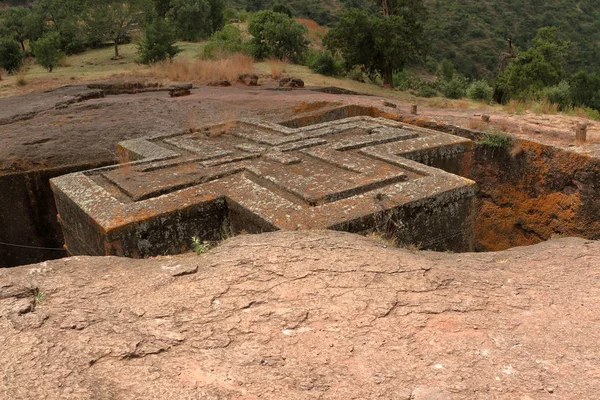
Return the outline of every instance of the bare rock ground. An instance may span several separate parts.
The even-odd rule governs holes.
[[[44,169],[80,164],[84,160],[88,163],[104,164],[117,162],[116,144],[124,140],[173,132],[240,118],[257,118],[269,121],[282,121],[311,113],[349,104],[376,107],[423,121],[433,120],[483,130],[501,127],[512,135],[568,148],[574,144],[574,127],[585,119],[560,115],[510,114],[501,111],[491,112],[485,109],[461,109],[420,106],[418,116],[409,116],[410,104],[398,102],[398,109],[386,107],[383,98],[363,95],[353,95],[342,91],[338,94],[322,93],[310,90],[276,91],[237,85],[229,88],[201,87],[193,90],[192,95],[180,98],[170,98],[166,92],[152,92],[93,98],[90,94],[96,91],[82,85],[72,85],[41,93],[32,93],[0,99],[0,173]],[[600,124],[589,122],[587,148],[591,151],[598,151],[600,139]],[[491,115],[491,122],[487,124],[481,122],[479,115],[485,112]],[[81,98],[85,101],[68,105],[70,100]]]
[[[600,243],[571,238],[497,253],[465,254],[418,252],[394,248],[350,233],[320,232],[281,232],[252,236],[238,236],[203,255],[186,255],[145,260],[76,257],[0,271],[0,399],[396,399],[417,400],[452,399],[595,399],[600,382],[600,313]]]

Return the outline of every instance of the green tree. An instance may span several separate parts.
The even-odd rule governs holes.
[[[265,1],[263,0],[247,0],[246,5],[247,6],[247,10],[252,12],[257,11],[263,10],[265,7]]]
[[[281,13],[286,15],[291,18],[293,17],[293,15],[292,11],[288,6],[278,3],[277,3],[273,6],[272,10],[275,12]]]
[[[422,0],[371,0],[374,2],[380,7],[381,13],[384,17],[393,15],[404,16],[406,24],[415,25],[422,25],[425,20],[425,16],[427,15],[427,10]]]
[[[364,66],[369,74],[381,73],[385,86],[393,86],[393,71],[403,69],[409,60],[421,53],[423,42],[423,34],[422,25],[417,20],[408,22],[414,16],[407,16],[392,14],[385,16],[371,15],[362,10],[353,9],[344,13],[335,27],[329,31],[324,40],[325,46],[334,51],[341,51],[348,67],[359,65]]]
[[[291,18],[284,14],[269,10],[256,12],[251,18],[248,27],[248,31],[253,37],[250,42],[250,46],[254,57],[261,59],[272,56],[282,60],[288,60],[294,62],[300,62],[304,59],[309,43],[306,37],[308,30],[304,25],[300,24]]]
[[[212,32],[212,24],[210,19],[211,15],[211,7],[208,0],[173,0],[171,9],[168,14],[169,19],[175,27],[178,37],[187,41],[195,41],[202,38],[208,37]]]
[[[558,38],[556,28],[550,27],[540,28],[533,42],[532,47],[519,55],[517,59],[509,65],[496,81],[496,88],[504,93],[502,100],[505,101],[512,97],[523,98],[539,93],[543,88],[556,85],[564,79],[565,75],[564,67],[568,50],[570,43]]]
[[[26,19],[31,12],[29,9],[21,7],[16,7],[14,8],[9,8],[4,14],[3,19],[3,23],[6,32],[10,35],[12,35],[15,40],[19,42],[23,51],[25,51],[25,43],[28,38],[27,25]]]
[[[52,72],[55,67],[59,64],[60,60],[64,57],[64,53],[61,51],[60,36],[59,32],[51,32],[45,34],[33,44],[33,52],[37,62],[49,72]]]
[[[85,26],[82,22],[82,16],[85,9],[85,0],[42,0],[34,6],[32,15],[33,23],[38,29],[36,32],[32,32],[30,40],[34,41],[41,37],[46,31],[51,31],[58,32],[60,36],[61,49],[68,54],[74,54],[85,50],[87,46],[87,40]]]
[[[2,28],[1,30],[3,35],[12,37],[20,43],[23,52],[26,50],[25,43],[28,41],[34,41],[41,35],[44,24],[44,19],[38,14],[34,13],[32,9],[22,7],[8,8],[4,14],[2,20]]]
[[[572,76],[569,80],[571,88],[571,97],[575,105],[589,107],[600,111],[600,74],[592,74],[581,71]]]
[[[439,74],[442,79],[446,81],[449,81],[453,79],[455,74],[455,69],[454,65],[450,60],[444,59],[441,63],[439,69]]]
[[[176,39],[175,34],[173,30],[163,18],[157,17],[147,24],[138,44],[138,61],[143,64],[151,64],[173,58],[181,50],[175,45]]]
[[[209,35],[212,34],[222,28],[225,24],[225,15],[224,17],[225,9],[225,5],[223,0],[208,0],[210,8],[209,16],[209,20],[210,28]]]
[[[133,31],[139,28],[146,18],[149,7],[148,1],[144,0],[90,0],[86,15],[86,20],[89,36],[100,40],[112,42],[114,45],[114,59],[119,59],[119,45],[128,39],[128,38]]]
[[[23,53],[19,44],[16,40],[6,38],[0,40],[0,67],[6,70],[7,72],[12,73],[16,71],[21,67],[23,59]]]
[[[163,18],[165,18],[169,11],[171,7],[171,0],[152,0],[154,10],[158,17]]]

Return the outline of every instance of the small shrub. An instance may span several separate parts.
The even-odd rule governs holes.
[[[440,64],[438,73],[441,78],[446,81],[450,81],[454,79],[455,71],[455,67],[453,63],[449,60],[448,59],[444,59]]]
[[[181,50],[175,44],[176,40],[174,31],[171,28],[162,18],[157,18],[147,25],[138,44],[138,62],[145,64],[152,64],[169,59],[171,59]]]
[[[580,117],[585,117],[593,120],[600,121],[600,111],[587,107],[578,107],[573,109],[574,110],[574,114]]]
[[[438,96],[438,91],[430,85],[428,84],[424,84],[417,88],[418,89],[412,91],[413,95],[420,97],[429,98]]]
[[[0,67],[4,69],[9,73],[13,73],[17,71],[21,67],[23,60],[23,54],[20,46],[18,42],[14,40],[6,39],[2,39],[0,42]]]
[[[369,80],[366,74],[361,66],[355,66],[347,72],[346,75],[347,78],[356,81],[365,83]]]
[[[492,100],[494,89],[490,86],[488,82],[484,80],[478,80],[471,83],[467,89],[466,94],[469,99],[482,101],[489,102]]]
[[[242,34],[240,30],[237,26],[229,24],[227,25],[221,30],[214,33],[205,47],[203,51],[203,57],[209,59],[220,58],[231,55],[235,53],[240,52],[244,49],[244,43]]]
[[[46,293],[36,287],[36,288],[33,289],[33,293],[34,297],[33,302],[34,302],[33,306],[36,307],[42,304],[46,298]]]
[[[446,98],[455,99],[459,99],[465,97],[466,93],[467,83],[467,79],[459,77],[455,77],[448,81],[442,81],[440,88],[441,91]]]
[[[478,142],[479,144],[487,146],[493,148],[498,149],[502,149],[507,148],[510,144],[511,140],[509,136],[502,132],[493,131],[495,132],[487,132],[482,135]]]
[[[570,84],[566,81],[561,81],[558,85],[546,88],[543,92],[543,96],[549,103],[553,104],[557,104],[559,110],[564,110],[568,108],[572,103],[571,94],[571,88]]]
[[[198,237],[193,237],[192,240],[192,249],[195,253],[199,254],[203,254],[209,251],[211,246],[209,242],[205,241],[201,241]]]
[[[552,103],[546,100],[536,101],[530,103],[530,109],[535,113],[539,115],[554,115],[558,114],[560,106],[556,103]]]
[[[335,76],[339,74],[341,70],[341,66],[339,62],[335,58],[332,53],[327,51],[317,53],[313,60],[309,60],[309,67],[316,73],[328,76]]]
[[[400,90],[411,90],[412,94],[418,97],[425,97],[429,98],[438,96],[437,81],[428,81],[417,76],[412,75],[403,70],[398,70],[393,73],[393,79],[394,87]]]
[[[525,103],[522,101],[511,99],[508,103],[504,108],[510,113],[512,113],[520,115],[524,114],[527,107]]]
[[[398,70],[394,71],[392,79],[394,88],[398,89],[399,90],[406,90],[410,89],[409,84],[409,77],[406,71],[404,70]]]
[[[398,247],[398,245],[397,238],[393,236],[379,232],[373,232],[368,234],[367,233],[366,237],[373,240],[377,242],[385,247],[389,247],[393,248]]]
[[[230,7],[227,7],[223,12],[223,17],[226,22],[231,21],[235,19],[237,19],[239,20],[238,12],[234,9]]]
[[[369,83],[379,86],[383,86],[383,78],[381,74],[377,71],[375,71],[368,75],[369,81]]]
[[[27,85],[27,81],[25,76],[25,72],[23,70],[19,70],[18,74],[17,75],[17,80],[16,82],[17,86],[22,87]]]
[[[60,39],[60,35],[56,32],[52,32],[44,35],[33,44],[33,52],[37,62],[49,72],[51,72],[60,62],[64,55],[61,50]]]

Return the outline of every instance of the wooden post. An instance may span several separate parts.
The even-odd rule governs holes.
[[[417,115],[418,113],[418,106],[416,105],[412,105],[411,110],[411,114]]]
[[[587,124],[585,123],[578,123],[576,129],[576,142],[579,143],[585,143],[587,139]]]

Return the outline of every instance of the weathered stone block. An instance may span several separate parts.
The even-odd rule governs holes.
[[[280,87],[293,88],[302,88],[304,87],[304,83],[303,79],[286,77],[287,78],[283,78],[279,81],[279,85]]]
[[[258,82],[259,78],[257,74],[251,74],[245,73],[239,75],[237,80],[238,82],[246,85],[247,86],[258,86]]]
[[[424,164],[460,170],[470,158],[471,140],[420,128],[409,127],[393,121],[368,117],[355,117],[295,129],[276,124],[250,120],[243,120],[203,129],[195,133],[188,132],[128,141],[120,143],[120,151],[134,161],[126,164],[67,175],[51,180],[67,248],[71,254],[116,255],[139,257],[181,252],[189,248],[192,237],[211,240],[243,231],[251,233],[276,230],[331,229],[359,232],[378,231],[393,235],[401,242],[419,243],[427,248],[463,251],[473,249],[473,201],[477,186],[472,181]]]

